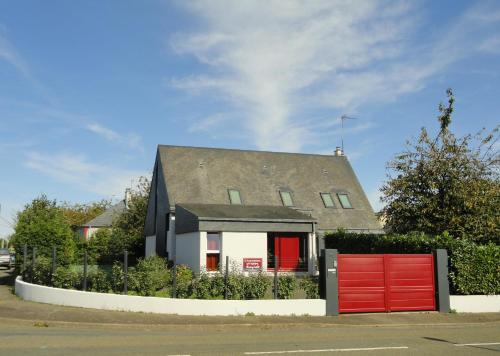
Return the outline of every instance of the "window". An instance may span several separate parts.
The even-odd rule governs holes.
[[[335,206],[332,196],[330,193],[320,193],[322,199],[325,207],[328,208],[334,208]]]
[[[216,271],[219,269],[220,259],[220,233],[207,233],[207,243],[206,266],[206,271]]]
[[[347,194],[343,193],[341,194],[337,194],[340,202],[343,208],[346,209],[351,209],[352,207],[351,203]]]
[[[293,206],[294,206],[291,193],[287,191],[279,191],[283,205],[288,207]]]
[[[239,191],[235,189],[228,189],[230,204],[237,205],[241,205],[242,203],[241,197]]]

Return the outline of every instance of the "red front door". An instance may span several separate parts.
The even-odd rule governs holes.
[[[291,271],[299,269],[300,247],[299,249],[300,238],[297,236],[276,236],[275,239],[275,254],[278,258],[278,262],[279,270]]]

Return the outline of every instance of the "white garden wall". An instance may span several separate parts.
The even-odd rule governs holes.
[[[450,298],[450,307],[451,309],[461,313],[469,313],[492,312],[500,312],[500,295],[473,295],[463,296],[452,295]]]
[[[297,300],[214,300],[180,299],[133,296],[88,292],[47,287],[28,283],[17,277],[15,284],[15,293],[24,300],[52,304],[77,307],[112,310],[167,314],[190,315],[244,315],[249,312],[258,315],[300,315],[325,316],[325,300],[319,299],[307,300],[303,299]]]

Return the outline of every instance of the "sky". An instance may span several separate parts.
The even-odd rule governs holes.
[[[438,103],[446,101],[445,90],[451,86],[457,99],[451,129],[460,136],[500,124],[500,1],[333,1],[262,1],[230,0],[171,1],[155,0],[77,1],[0,0],[0,238],[10,235],[17,211],[42,193],[59,201],[82,203],[104,199],[121,200],[125,188],[135,184],[139,176],[150,176],[158,144],[329,154],[341,143],[340,117],[345,114],[356,119],[346,121],[343,135],[345,151],[375,211],[381,208],[379,188],[386,179],[386,163],[405,148],[405,141],[418,135],[421,127],[437,131]]]

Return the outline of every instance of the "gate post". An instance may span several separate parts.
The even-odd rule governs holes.
[[[447,250],[443,249],[438,249],[433,252],[435,261],[436,281],[436,296],[437,308],[440,312],[445,313],[450,312],[450,299],[449,292],[448,269],[448,259]]]
[[[320,296],[326,300],[326,316],[333,316],[339,314],[338,297],[338,281],[337,268],[338,264],[337,259],[337,249],[321,249],[320,264]]]

